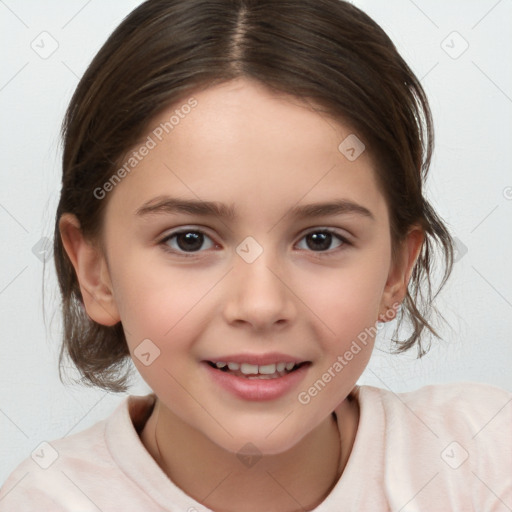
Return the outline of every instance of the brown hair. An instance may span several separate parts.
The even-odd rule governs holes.
[[[107,199],[99,201],[93,191],[104,184],[122,162],[122,158],[144,134],[149,122],[161,111],[194,91],[240,77],[257,80],[272,90],[312,102],[316,109],[350,126],[365,144],[377,165],[377,178],[389,207],[391,236],[394,250],[413,224],[419,223],[425,231],[425,240],[410,280],[407,295],[397,317],[396,335],[403,320],[409,320],[412,331],[404,341],[395,340],[399,352],[417,345],[419,358],[425,353],[420,337],[425,328],[432,334],[439,336],[426,319],[434,309],[431,279],[434,243],[442,249],[444,272],[438,291],[442,288],[453,266],[453,243],[448,231],[423,194],[422,189],[430,164],[433,147],[433,126],[428,102],[420,83],[383,30],[363,12],[348,2],[334,0],[148,0],[129,14],[111,35],[90,64],[74,92],[63,122],[63,172],[61,193],[55,221],[54,256],[62,299],[64,334],[59,360],[59,375],[65,354],[71,358],[86,384],[98,386],[110,391],[126,391],[131,360],[121,323],[110,327],[97,324],[86,315],[76,274],[63,246],[59,230],[59,219],[65,211],[77,215],[84,235],[92,240],[100,239],[103,214]]]

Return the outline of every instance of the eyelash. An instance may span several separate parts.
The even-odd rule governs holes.
[[[200,229],[187,228],[172,232],[159,242],[163,249],[165,251],[172,254],[187,258],[192,257],[196,257],[203,252],[202,250],[190,252],[189,253],[179,250],[171,249],[168,244],[170,240],[181,234],[192,233],[200,234],[210,239],[212,238],[207,233]],[[341,245],[334,249],[326,251],[317,251],[307,250],[305,251],[310,252],[317,257],[328,257],[352,245],[346,238],[335,231],[327,228],[319,228],[309,231],[302,236],[300,240],[302,240],[309,235],[314,234],[329,234],[338,239],[341,243]]]

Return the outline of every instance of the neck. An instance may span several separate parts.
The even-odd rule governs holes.
[[[225,450],[211,441],[200,432],[179,420],[157,399],[153,412],[147,422],[141,435],[142,442],[167,476],[188,495],[205,506],[217,512],[293,512],[313,509],[323,501],[339,479],[349,457],[355,436],[359,413],[356,400],[347,399],[340,405],[338,417],[331,415],[290,450],[276,455],[269,455],[241,461],[237,455]]]

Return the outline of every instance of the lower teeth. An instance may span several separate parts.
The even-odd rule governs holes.
[[[278,374],[280,373],[275,373],[273,374],[266,374],[250,375],[246,375],[245,377],[252,380],[255,379],[267,380],[268,379],[273,379],[281,377],[287,374],[288,373]]]

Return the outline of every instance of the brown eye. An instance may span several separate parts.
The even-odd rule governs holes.
[[[320,230],[316,231],[313,231],[305,235],[302,239],[306,241],[306,248],[314,252],[326,252],[348,244],[348,242],[345,238],[331,230]],[[339,243],[332,248],[332,244],[336,243],[336,239]]]
[[[183,230],[171,234],[162,240],[162,244],[167,247],[168,247],[171,252],[181,253],[200,252],[206,240],[210,240],[210,246],[205,248],[210,248],[214,245],[210,238],[204,232],[197,230]]]

